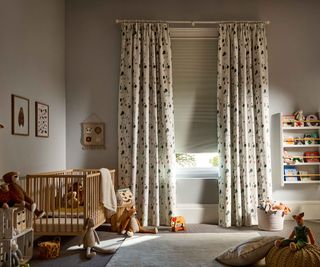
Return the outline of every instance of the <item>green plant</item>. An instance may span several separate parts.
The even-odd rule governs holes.
[[[194,155],[187,153],[176,153],[176,161],[178,166],[181,167],[195,167],[196,164],[195,157]]]
[[[210,159],[210,163],[211,163],[213,167],[218,167],[219,165],[219,156],[217,155],[218,156],[214,156],[214,157]]]

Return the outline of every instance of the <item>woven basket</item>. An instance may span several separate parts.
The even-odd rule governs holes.
[[[258,208],[258,228],[262,230],[273,231],[279,231],[283,230],[283,228],[284,216],[282,211],[277,211],[273,213],[266,213],[265,211]]]
[[[265,260],[268,267],[320,267],[320,247],[308,244],[299,250],[295,251],[295,252],[291,250],[289,246],[283,248],[279,248],[273,247],[268,253]]]

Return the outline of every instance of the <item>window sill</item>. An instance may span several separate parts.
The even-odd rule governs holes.
[[[176,179],[218,179],[219,175],[219,173],[218,168],[177,168],[176,171]]]

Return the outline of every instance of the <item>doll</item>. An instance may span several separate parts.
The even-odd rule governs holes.
[[[300,249],[310,242],[313,246],[315,244],[315,240],[313,235],[311,231],[308,227],[304,225],[304,221],[303,216],[304,218],[304,212],[301,213],[293,216],[297,224],[289,237],[289,239],[280,240],[276,240],[275,242],[275,246],[279,248],[281,247],[288,246],[289,244],[291,251],[295,251]]]

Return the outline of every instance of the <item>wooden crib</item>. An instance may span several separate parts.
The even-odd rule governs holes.
[[[45,214],[42,218],[34,219],[34,232],[38,235],[80,235],[83,230],[83,226],[85,219],[89,217],[94,220],[95,227],[97,227],[106,221],[105,210],[101,202],[101,192],[100,183],[101,175],[98,169],[73,169],[54,172],[27,175],[26,191],[29,195],[37,204],[38,210],[44,210]],[[76,195],[78,202],[72,198],[67,199],[67,194],[72,191],[77,193]],[[115,170],[110,170],[113,183],[116,182],[114,178],[115,174]]]

